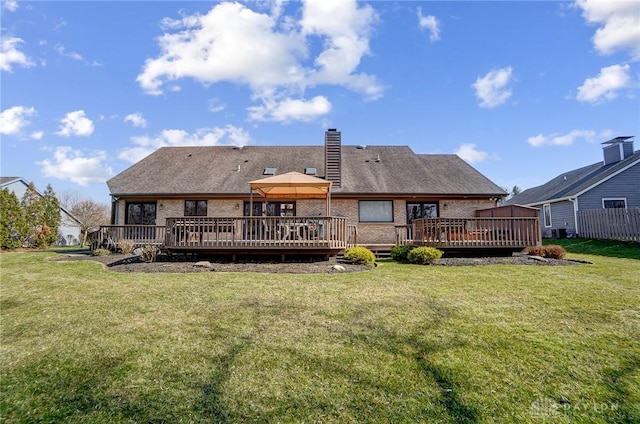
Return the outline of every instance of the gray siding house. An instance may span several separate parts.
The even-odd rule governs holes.
[[[570,237],[581,236],[578,232],[578,211],[607,208],[640,208],[640,151],[634,151],[633,137],[617,137],[603,143],[603,161],[561,174],[541,186],[531,188],[508,200],[505,204],[516,204],[539,208],[543,237]]]
[[[60,213],[61,217],[61,222],[58,230],[58,240],[57,245],[74,245],[79,244],[79,228],[77,219],[71,215],[68,211],[61,207]],[[19,201],[22,199],[29,185],[29,184],[23,177],[0,177],[0,189],[6,188],[15,194]],[[40,192],[37,193],[42,196]]]

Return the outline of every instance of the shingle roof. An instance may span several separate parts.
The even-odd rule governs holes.
[[[16,180],[20,180],[23,178],[19,177],[0,177],[0,185],[4,185],[14,181]]]
[[[538,204],[548,201],[577,195],[579,193],[610,176],[616,172],[635,162],[640,161],[640,151],[636,151],[624,160],[606,165],[602,162],[596,163],[561,174],[546,183],[542,185],[525,190],[518,195],[508,200],[505,204],[519,204],[523,205]]]
[[[324,176],[324,146],[247,146],[240,148],[225,146],[196,146],[192,147],[163,147],[106,182],[113,195],[156,195],[249,194],[249,181],[263,178],[263,168],[276,167],[278,174],[294,171],[303,172],[305,167],[316,167],[318,176]],[[502,189],[455,155],[427,155],[415,154],[408,146],[370,146],[364,147],[342,145],[342,186],[332,191],[337,194],[434,194],[502,196],[506,194]]]

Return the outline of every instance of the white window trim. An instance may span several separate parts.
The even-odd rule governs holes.
[[[602,208],[605,208],[605,201],[609,201],[614,200],[612,201],[620,200],[624,201],[624,209],[627,209],[627,198],[625,197],[620,197],[616,198],[602,198]]]
[[[552,227],[552,223],[551,204],[549,203],[545,204],[543,204],[542,214],[543,216],[543,223],[546,229]],[[549,221],[548,225],[547,225],[545,217],[546,215],[545,210],[548,206],[549,212]]]

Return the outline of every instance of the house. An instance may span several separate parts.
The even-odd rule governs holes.
[[[319,217],[327,215],[327,200],[322,198],[286,197],[265,199],[263,195],[250,190],[250,183],[295,171],[319,181],[332,183],[329,190],[331,216],[344,219],[347,224],[357,229],[357,243],[367,245],[392,245],[396,243],[397,227],[421,218],[474,217],[475,210],[493,207],[506,192],[457,156],[449,154],[416,154],[407,146],[368,146],[343,145],[340,131],[332,129],[325,132],[325,145],[307,146],[223,146],[163,147],[107,181],[112,198],[112,225],[164,225],[168,218],[185,217]]]
[[[603,161],[563,173],[544,184],[524,191],[508,200],[506,204],[516,204],[539,208],[543,237],[571,237],[580,236],[582,211],[599,209],[618,208],[627,209],[640,208],[640,151],[634,151],[633,137],[618,137],[602,143]]]
[[[58,230],[58,240],[57,245],[75,245],[79,244],[79,231],[78,220],[66,210],[62,206],[60,209],[61,220]],[[19,201],[21,201],[29,185],[29,184],[23,177],[0,177],[0,189],[6,188],[15,194]],[[38,192],[38,195],[42,196],[42,193]]]

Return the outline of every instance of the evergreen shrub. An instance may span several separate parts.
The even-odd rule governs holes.
[[[375,257],[374,253],[370,250],[362,246],[357,246],[346,249],[344,256],[345,259],[355,264],[359,264],[372,265],[375,263]]]
[[[444,251],[431,247],[417,247],[411,250],[408,254],[407,258],[410,263],[419,264],[436,263],[442,256]]]

